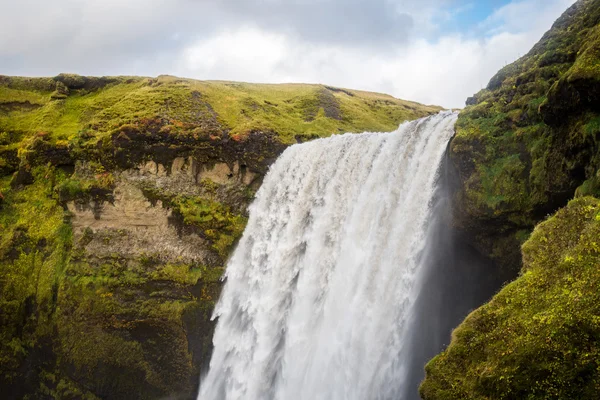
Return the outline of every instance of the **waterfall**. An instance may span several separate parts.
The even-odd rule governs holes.
[[[248,225],[226,268],[226,283],[214,313],[218,319],[209,371],[201,381],[199,400],[257,400],[267,399],[290,400],[357,400],[402,398],[409,372],[411,322],[423,277],[423,256],[440,162],[454,129],[457,113],[443,112],[420,120],[404,123],[393,133],[344,134],[289,147],[272,166],[251,207]]]

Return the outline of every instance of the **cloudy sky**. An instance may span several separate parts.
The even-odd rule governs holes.
[[[465,98],[482,88],[499,68],[525,54],[560,15],[575,0],[53,0],[0,0],[0,75],[52,76],[64,71],[88,75],[137,75],[152,76],[167,74],[200,79],[216,79],[261,82],[298,82],[317,83],[389,93],[397,97],[450,107],[462,107]]]

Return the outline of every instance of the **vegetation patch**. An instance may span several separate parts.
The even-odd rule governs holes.
[[[134,124],[145,119],[159,120],[166,130],[199,131],[218,136],[225,134],[235,137],[246,137],[252,130],[275,132],[283,143],[292,143],[296,135],[305,136],[326,136],[343,131],[389,131],[395,129],[400,123],[440,111],[439,107],[426,106],[375,93],[344,90],[332,90],[320,85],[286,84],[278,85],[252,84],[215,81],[198,81],[167,76],[155,78],[127,77],[96,78],[62,74],[54,78],[35,78],[3,77],[0,81],[0,105],[11,103],[32,104],[36,107],[5,107],[5,112],[0,113],[0,128],[10,132],[49,132],[52,140],[73,140],[82,134],[95,141],[127,124]],[[369,106],[373,102],[381,102],[385,105],[378,110]]]
[[[447,350],[434,358],[426,367],[427,376],[420,389],[421,396],[426,400],[467,398],[472,399],[594,399],[600,389],[600,277],[600,200],[588,196],[572,201],[554,216],[537,227],[522,248],[524,265],[520,277],[508,285],[487,304],[474,312],[454,331],[451,343]]]
[[[268,166],[289,144],[346,131],[392,131],[402,122],[436,113],[440,108],[396,99],[386,95],[313,85],[267,85],[183,79],[174,77],[88,77],[62,73],[54,78],[0,77],[0,388],[5,398],[105,399],[191,398],[197,388],[200,369],[211,354],[214,323],[210,318],[221,289],[225,262],[247,223],[246,208]],[[161,210],[156,215],[170,216],[165,226],[151,227],[157,231],[176,228],[182,242],[199,243],[198,258],[160,255],[143,232],[148,221],[135,218],[136,207],[159,207],[159,203],[170,211]],[[114,212],[131,222],[124,230],[102,217],[108,207],[118,208],[117,187],[126,180],[131,190],[143,189],[144,198],[128,192],[130,209]],[[195,182],[201,172],[219,163],[231,169],[231,183],[216,184],[208,178]],[[175,160],[186,168],[174,169]]]
[[[179,197],[174,200],[175,209],[183,218],[185,224],[198,227],[211,242],[213,247],[223,259],[226,259],[235,242],[240,238],[247,223],[247,218],[241,215],[235,214],[226,206],[220,203],[201,198]]]

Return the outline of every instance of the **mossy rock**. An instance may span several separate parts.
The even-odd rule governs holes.
[[[518,231],[532,230],[535,224],[566,203],[585,181],[593,178],[600,166],[599,123],[600,112],[598,108],[600,73],[598,61],[600,10],[600,0],[580,0],[565,12],[529,53],[514,63],[505,67],[494,76],[486,88],[469,99],[469,105],[460,113],[456,126],[456,134],[450,144],[450,155],[461,183],[454,200],[456,225],[472,238],[473,243],[483,254],[491,254],[501,266],[517,271],[520,263],[517,250],[520,242],[514,238]]]
[[[90,253],[85,247],[98,235],[91,229],[75,240],[69,214],[64,210],[61,192],[71,180],[88,176],[87,172],[102,166],[80,168],[75,178],[49,163],[30,169],[31,183],[10,187],[10,177],[0,179],[0,190],[3,200],[0,210],[0,338],[0,387],[7,398],[115,399],[194,398],[201,367],[209,360],[214,322],[209,319],[221,289],[222,267],[163,261],[158,257],[127,258],[119,254]],[[229,235],[239,235],[240,227],[233,232],[224,226],[238,219],[224,206],[213,203],[195,212],[199,199],[188,199],[185,211],[196,218],[204,216],[202,228],[222,229]],[[214,239],[222,251],[230,250],[231,243],[222,244],[216,232]],[[127,232],[115,232],[122,238]],[[193,225],[197,222],[189,219],[188,224]]]
[[[595,399],[600,389],[600,327],[599,323],[600,252],[597,239],[600,232],[600,201],[592,197],[600,194],[598,171],[600,167],[600,110],[598,106],[600,0],[580,0],[567,10],[527,55],[501,70],[485,89],[469,99],[467,108],[460,114],[449,152],[459,184],[454,199],[455,224],[469,236],[472,244],[503,267],[516,272],[522,265],[519,277],[500,291],[490,302],[472,313],[454,332],[449,347],[428,363],[420,392],[423,399]],[[546,222],[534,226],[568,203]]]
[[[600,267],[600,200],[587,196],[572,201],[555,215],[538,226],[522,248],[524,265],[520,277],[500,291],[489,303],[472,313],[454,332],[448,349],[433,359],[426,367],[426,378],[419,391],[424,400],[464,399],[596,399],[600,389]]]

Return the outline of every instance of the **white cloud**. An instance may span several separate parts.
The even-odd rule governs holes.
[[[271,80],[275,77],[269,77],[286,58],[291,56],[286,47],[288,41],[284,35],[260,31],[255,28],[243,28],[236,31],[226,31],[219,35],[184,49],[182,53],[180,73],[188,75],[201,76],[205,79],[230,80],[233,75],[243,75],[245,81],[262,81]],[[278,76],[275,80],[281,80],[283,76]]]
[[[15,56],[25,52],[42,50],[46,46],[63,41],[75,31],[77,23],[71,17],[74,3],[66,0],[63,7],[55,7],[49,2],[40,3],[35,0],[23,0],[21,1],[7,1],[6,4],[1,4],[3,10],[0,14],[0,55],[7,56]]]
[[[510,5],[498,10],[490,19],[498,20],[506,27],[485,38],[473,39],[458,35],[444,36],[433,42],[422,39],[394,48],[370,50],[324,44],[307,43],[262,30],[256,27],[242,27],[190,45],[184,52],[176,74],[201,79],[221,79],[276,83],[287,82],[325,83],[331,85],[390,93],[396,97],[449,107],[462,107],[466,98],[480,90],[499,69],[527,52],[551,24],[572,1],[558,0],[540,13],[546,20],[524,26],[525,21],[517,10],[529,9],[535,1],[529,0]]]

